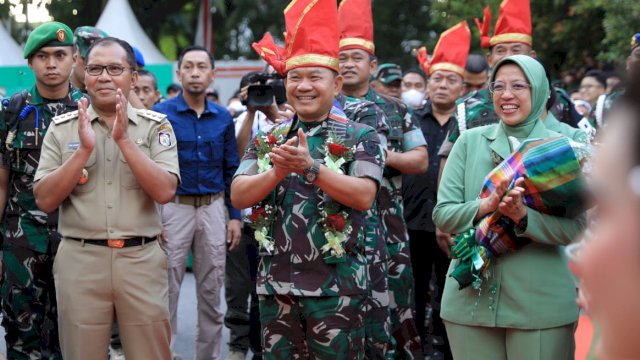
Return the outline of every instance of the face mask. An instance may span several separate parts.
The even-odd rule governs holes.
[[[408,91],[402,92],[401,97],[403,102],[407,105],[413,108],[419,108],[422,104],[425,98],[425,93],[419,91],[415,89],[412,89]]]

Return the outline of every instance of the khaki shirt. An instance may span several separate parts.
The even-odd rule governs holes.
[[[88,173],[88,181],[83,184],[77,184],[73,191],[59,206],[59,231],[62,236],[89,239],[110,239],[143,236],[151,237],[159,234],[161,230],[160,207],[140,186],[128,165],[123,155],[111,136],[111,132],[90,105],[88,112],[96,137],[96,144],[84,168]],[[139,110],[128,106],[128,135],[153,161],[163,168],[179,177],[179,169],[175,135],[171,126],[165,115],[148,110]],[[50,128],[44,139],[40,161],[35,177],[36,181],[53,172],[67,160],[80,145],[78,133],[78,112],[74,111],[54,118]]]

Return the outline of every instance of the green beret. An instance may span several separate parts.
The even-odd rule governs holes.
[[[89,47],[97,40],[108,36],[106,32],[95,27],[87,26],[77,27],[74,33],[75,37],[74,42],[78,47],[80,51],[80,55],[84,58],[86,57],[86,53]]]
[[[47,46],[73,46],[73,32],[68,26],[59,22],[47,22],[36,27],[30,34],[24,47],[23,53],[24,59],[28,58],[41,48]]]

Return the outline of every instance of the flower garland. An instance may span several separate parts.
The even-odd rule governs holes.
[[[350,214],[345,210],[340,211],[341,205],[319,191],[322,202],[320,206],[320,223],[323,228],[323,233],[328,242],[319,249],[326,255],[325,260],[329,262],[342,262],[345,251],[343,245],[348,239],[352,231],[351,222],[348,218]],[[272,205],[263,205],[264,201],[252,207],[252,212],[248,219],[249,224],[254,230],[255,238],[258,243],[268,254],[272,254],[275,247],[274,241],[269,235],[272,225],[275,220],[276,208]],[[355,147],[351,148],[345,146],[343,141],[333,132],[329,132],[326,146],[320,150],[324,155],[324,162],[328,169],[339,174],[344,174],[342,166],[354,158]],[[273,148],[285,142],[285,137],[282,132],[276,133],[275,131],[270,134],[259,134],[254,141],[257,152],[258,173],[262,173],[272,168],[269,154]]]
[[[257,152],[257,159],[258,173],[262,173],[272,168],[271,162],[269,154],[274,147],[279,145],[284,142],[284,134],[281,132],[274,131],[269,134],[264,134],[260,133],[255,137],[254,142]]]
[[[272,254],[275,246],[273,239],[269,235],[271,225],[275,219],[275,210],[274,206],[268,205],[263,206],[257,205],[252,208],[252,212],[249,216],[249,221],[250,225],[254,230],[254,235],[256,240],[261,247],[267,251],[267,253]]]
[[[322,200],[325,206],[320,210],[321,219],[320,223],[324,229],[324,233],[327,243],[320,248],[322,252],[330,257],[336,257],[335,261],[340,261],[345,253],[343,245],[348,239],[352,231],[351,223],[348,218],[349,214],[346,210],[340,211],[340,204],[328,198]],[[327,140],[327,144],[325,148],[321,150],[324,154],[324,162],[328,169],[339,174],[345,174],[341,166],[354,159],[355,148],[347,147],[335,132],[330,131]]]
[[[352,160],[356,149],[345,146],[343,141],[337,137],[337,136],[334,132],[330,132],[327,141],[327,145],[324,151],[325,156],[324,159],[325,165],[331,170],[339,174],[345,174],[341,167],[347,162]]]
[[[249,224],[254,231],[255,238],[258,243],[267,253],[271,254],[275,246],[273,239],[269,235],[271,230],[271,226],[275,219],[275,207],[271,205],[262,205],[262,202],[252,207],[252,213],[248,217]],[[285,137],[282,131],[275,130],[269,134],[260,133],[254,138],[254,143],[257,153],[257,159],[258,173],[262,173],[272,168],[271,161],[269,155],[272,149],[285,142]]]

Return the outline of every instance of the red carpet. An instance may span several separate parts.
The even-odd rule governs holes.
[[[590,348],[593,335],[593,326],[591,321],[588,317],[583,315],[584,316],[580,316],[578,327],[575,334],[576,346],[575,360],[585,360],[587,357]]]

